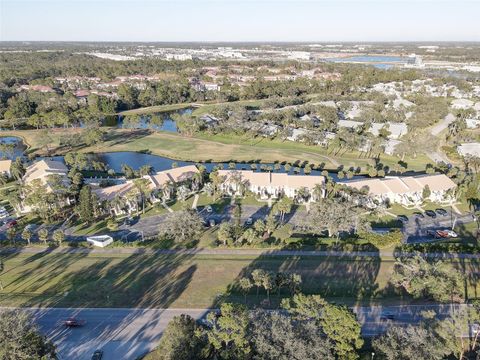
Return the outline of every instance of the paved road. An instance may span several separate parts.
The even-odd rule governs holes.
[[[451,113],[450,113],[445,116],[446,117],[430,129],[430,133],[435,136],[437,136],[444,130],[452,123],[456,120],[455,116]]]
[[[161,334],[170,320],[175,316],[183,313],[187,313],[195,318],[201,318],[207,311],[203,309],[75,309],[48,308],[44,309],[29,309],[40,328],[58,347],[59,359],[90,360],[93,352],[97,349],[104,350],[104,360],[135,359],[150,351],[158,344]],[[75,317],[86,321],[85,326],[77,328],[66,328],[62,322],[69,317]]]
[[[102,349],[105,355],[104,360],[133,359],[144,354],[154,348],[158,342],[162,332],[173,317],[182,313],[186,313],[197,319],[204,317],[209,310],[205,309],[94,309],[33,308],[25,310],[31,313],[43,332],[58,346],[59,359],[70,359],[85,360],[90,359],[94,350]],[[373,336],[383,333],[390,325],[395,324],[405,325],[418,323],[422,319],[420,313],[425,310],[435,310],[440,318],[444,318],[454,311],[468,305],[403,305],[401,306],[382,306],[354,307],[353,309],[362,325],[362,332],[364,336]],[[86,321],[85,327],[77,328],[66,328],[63,324],[63,320],[73,316]],[[394,315],[394,320],[381,320],[386,312]]]

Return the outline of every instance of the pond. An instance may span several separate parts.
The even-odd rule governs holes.
[[[145,115],[140,115],[138,123],[131,126],[124,126],[130,128],[145,129],[152,129],[158,131],[164,131],[177,133],[178,131],[175,120],[173,120],[172,115],[175,114],[191,114],[193,110],[192,108],[188,108],[184,109],[170,112],[156,113]],[[119,116],[117,126],[123,129],[124,125],[124,117]]]
[[[0,136],[0,159],[14,159],[20,156],[23,156],[24,150],[25,152],[26,147],[22,139],[18,137],[8,136]]]
[[[137,171],[142,165],[151,165],[155,171],[161,171],[171,169],[174,162],[178,167],[193,164],[198,164],[198,162],[180,161],[156,155],[134,152],[107,152],[94,154],[96,159],[107,164],[109,168],[113,169],[117,172],[121,172],[122,164],[128,165]],[[294,165],[287,171],[284,165],[271,163],[255,164],[252,170],[252,163],[234,163],[234,168],[238,170],[251,170],[260,171],[268,169],[273,172],[294,174],[296,169],[300,175],[304,175],[304,169]],[[219,166],[225,169],[230,169],[231,163],[218,163],[209,162],[205,163],[201,163],[208,171],[212,171],[213,167]],[[321,170],[312,170],[310,175],[321,175]],[[336,173],[328,173],[335,179],[337,179]],[[357,178],[362,176],[354,176]]]

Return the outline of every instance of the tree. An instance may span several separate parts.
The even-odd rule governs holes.
[[[22,232],[21,236],[23,240],[25,240],[30,246],[30,242],[33,234],[32,233],[29,229],[25,228]]]
[[[48,230],[45,228],[43,228],[39,230],[38,233],[39,240],[44,242],[46,246],[49,234]]]
[[[219,241],[223,243],[224,246],[228,246],[227,245],[232,243],[234,239],[233,238],[233,234],[234,230],[232,226],[229,222],[222,222],[219,227],[217,233],[217,237]]]
[[[17,157],[15,160],[15,161],[12,162],[10,170],[11,174],[17,181],[22,179],[22,178],[25,173],[25,168],[23,163],[21,157]]]
[[[121,171],[125,174],[126,178],[131,179],[135,177],[135,171],[129,166],[125,164],[122,164],[121,167]]]
[[[282,225],[284,222],[284,216],[292,210],[292,204],[291,200],[284,196],[281,200],[274,205],[274,210],[279,213],[280,213],[281,221]]]
[[[339,358],[346,359],[358,359],[357,350],[363,346],[363,341],[361,337],[361,327],[352,311],[343,306],[331,305],[318,295],[310,295],[296,294],[292,298],[282,300],[282,308],[288,311],[293,318],[302,321],[310,320],[312,319],[316,321],[316,325],[320,327],[325,336],[333,343],[334,352]]]
[[[150,195],[151,193],[150,184],[149,180],[142,178],[140,179],[135,179],[133,182],[137,191],[140,196],[142,204],[142,212],[144,215],[145,211],[145,204],[146,200]]]
[[[89,223],[94,220],[94,201],[96,200],[91,190],[90,186],[86,185],[81,188],[79,195],[79,200],[77,208],[77,212],[81,220]]]
[[[448,302],[462,302],[464,295],[464,280],[460,272],[454,268],[452,264],[441,260],[430,263],[419,255],[407,258],[401,258],[396,261],[390,281],[395,287],[400,288],[404,290],[415,298],[426,298],[445,303]]]
[[[427,183],[427,185],[424,186],[422,193],[422,198],[425,200],[429,198],[431,194],[431,192],[430,188]]]
[[[385,334],[373,340],[372,345],[377,357],[387,360],[433,360],[442,359],[450,353],[443,345],[440,339],[430,327],[416,326],[408,325],[407,327],[397,326],[390,326]]]
[[[219,316],[212,312],[207,315],[207,320],[212,324],[211,328],[206,330],[207,338],[212,350],[213,358],[237,360],[248,359],[251,350],[247,334],[249,323],[248,309],[242,305],[227,303],[221,305]]]
[[[357,208],[350,202],[326,198],[319,202],[312,205],[309,212],[303,219],[300,226],[303,230],[316,235],[322,235],[326,230],[329,237],[335,236],[338,237],[341,232],[355,232],[366,229],[367,224],[363,217],[361,217]]]
[[[270,272],[265,272],[263,278],[262,285],[266,291],[267,293],[267,297],[268,303],[270,300],[270,292],[274,289],[275,285],[275,280],[274,275]]]
[[[17,360],[44,359],[56,359],[55,346],[43,336],[34,324],[33,320],[25,311],[15,310],[1,310],[0,315],[0,359]]]
[[[167,214],[163,222],[160,226],[159,233],[164,236],[172,238],[179,243],[187,241],[187,240],[192,241],[196,239],[203,229],[203,220],[196,212],[189,209],[190,210],[182,210]]]
[[[188,315],[182,314],[182,315],[174,317],[168,324],[164,332],[163,333],[158,346],[154,351],[146,356],[144,360],[194,360],[199,359],[201,350],[204,345],[202,339],[197,336],[198,327],[195,320]]]
[[[251,281],[248,277],[242,277],[239,281],[239,286],[241,290],[244,294],[244,299],[245,305],[247,302],[247,295],[252,287],[253,287],[253,285]]]
[[[52,235],[52,239],[60,245],[62,244],[62,243],[65,239],[65,235],[64,231],[60,229],[56,229],[53,233]]]
[[[263,280],[265,276],[266,272],[262,269],[256,269],[254,270],[253,270],[251,275],[253,280],[253,282],[257,289],[257,298],[259,294],[259,290],[263,285]]]
[[[308,359],[315,360],[331,360],[335,359],[332,349],[332,344],[323,334],[314,321],[296,321],[288,315],[276,312],[258,311],[253,315],[252,320],[251,338],[253,354],[253,359],[274,360],[304,360]]]

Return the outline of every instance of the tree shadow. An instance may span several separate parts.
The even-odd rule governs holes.
[[[375,300],[379,294],[380,288],[376,280],[381,266],[380,256],[356,257],[347,256],[343,257],[336,256],[296,255],[294,250],[291,255],[285,255],[277,256],[273,253],[260,256],[254,260],[238,274],[237,278],[229,285],[226,294],[211,305],[215,308],[219,307],[221,303],[226,301],[243,302],[244,296],[239,286],[239,280],[244,277],[251,277],[252,271],[256,269],[260,269],[271,272],[274,276],[278,273],[293,274],[299,274],[302,278],[301,291],[306,294],[318,294],[330,301],[351,305],[360,304],[368,304]],[[280,292],[273,291],[269,302],[266,303],[267,297],[266,291],[260,288],[259,297],[255,286],[247,294],[247,306],[254,307],[261,305],[277,309],[282,298],[291,296],[288,289],[282,288]]]

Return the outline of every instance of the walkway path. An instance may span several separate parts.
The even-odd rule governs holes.
[[[165,203],[163,202],[161,203],[164,208],[171,213],[175,212]]]
[[[393,253],[389,250],[371,251],[351,251],[353,252],[337,251],[295,250],[278,250],[274,249],[270,250],[260,249],[209,249],[205,248],[199,249],[162,249],[140,248],[107,248],[103,249],[95,248],[72,248],[68,247],[56,248],[32,247],[26,247],[22,248],[10,248],[0,250],[0,254],[20,253],[33,254],[45,252],[60,254],[117,254],[140,254],[163,255],[198,255],[221,256],[225,255],[254,256],[265,256],[269,257],[278,256],[302,256],[350,258],[360,258],[364,257],[369,258],[388,257],[392,257]],[[423,253],[422,256],[429,258],[457,259],[480,259],[480,254],[454,253]],[[403,252],[401,256],[415,256],[417,253]]]
[[[192,205],[192,209],[196,209],[197,207],[198,200],[199,198],[199,194],[195,194]]]

